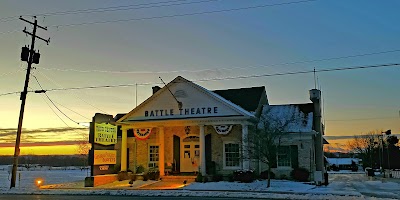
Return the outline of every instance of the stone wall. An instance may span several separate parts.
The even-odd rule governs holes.
[[[224,146],[223,143],[225,141],[235,141],[241,144],[242,129],[242,125],[234,125],[230,133],[226,135],[220,135],[216,133],[213,127],[214,126],[207,126],[205,130],[207,134],[211,134],[212,158],[211,160],[215,162],[216,166],[216,172],[220,174],[230,174],[235,170],[231,169],[224,169],[223,164],[223,150]]]

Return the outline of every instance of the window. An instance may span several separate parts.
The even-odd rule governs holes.
[[[280,146],[278,147],[277,158],[277,166],[280,167],[291,167],[291,165],[290,146]]]
[[[159,154],[159,146],[154,145],[150,145],[149,148],[149,166],[147,167],[152,168],[158,168]]]
[[[225,143],[224,146],[224,167],[229,168],[235,168],[240,167],[240,151],[239,144],[235,143]]]

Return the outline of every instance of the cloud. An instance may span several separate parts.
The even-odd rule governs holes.
[[[77,145],[82,144],[88,142],[86,141],[54,141],[50,142],[42,142],[26,143],[22,143],[21,142],[20,147],[25,147],[42,146],[52,146],[69,145]],[[0,143],[0,148],[9,147],[14,147],[15,144],[13,143]]]
[[[25,142],[28,143],[33,142],[37,142],[53,140],[53,141],[61,137],[65,138],[67,140],[80,140],[86,136],[87,136],[89,131],[88,128],[61,127],[63,128],[53,128],[31,129],[23,129],[21,136],[21,142]],[[0,128],[0,143],[14,143],[16,136],[16,129],[6,128]]]
[[[354,135],[348,135],[346,136],[325,136],[323,137],[327,140],[339,140],[348,139],[352,139],[356,136]],[[391,134],[398,137],[399,138],[400,138],[400,134]],[[355,135],[358,136],[365,136],[363,135]]]

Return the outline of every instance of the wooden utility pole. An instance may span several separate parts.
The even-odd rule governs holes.
[[[21,60],[26,61],[27,59],[28,66],[25,80],[24,89],[20,97],[21,103],[19,119],[18,124],[17,134],[14,153],[12,173],[11,182],[10,188],[11,188],[15,187],[16,179],[16,175],[18,164],[18,157],[20,153],[20,142],[22,126],[23,119],[26,99],[29,80],[32,63],[38,64],[39,60],[40,54],[35,52],[34,47],[35,43],[35,39],[37,38],[44,41],[48,44],[50,39],[46,40],[40,37],[36,36],[36,32],[37,28],[40,28],[46,30],[48,29],[45,27],[39,26],[37,23],[36,16],[34,22],[31,22],[20,17],[19,19],[33,25],[33,29],[32,33],[26,31],[26,28],[22,31],[26,34],[30,35],[32,38],[31,44],[29,52],[29,58],[25,59],[23,55],[24,52],[21,53]],[[35,56],[35,61],[34,59]]]

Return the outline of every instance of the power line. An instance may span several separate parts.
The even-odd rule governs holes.
[[[44,93],[47,98],[53,105],[57,110],[67,118],[73,122],[79,125],[80,125],[79,122],[78,122],[74,120],[68,116],[57,107],[57,105],[55,105],[55,104],[45,92]],[[43,91],[45,91],[38,80],[36,76],[32,75],[35,79],[38,84],[42,90]]]
[[[211,11],[207,11],[190,13],[178,14],[168,15],[158,16],[139,18],[124,19],[114,20],[102,21],[90,22],[78,23],[55,25],[49,26],[52,27],[66,27],[79,26],[88,25],[99,24],[110,23],[125,22],[132,21],[151,20],[155,19],[172,18],[199,15],[208,14],[221,13],[226,12],[239,11],[253,9],[278,6],[286,5],[303,3],[319,1],[317,0],[302,0],[300,1],[296,1],[281,3],[271,4],[267,4],[255,6],[244,7],[228,9],[217,10]]]
[[[241,79],[250,78],[271,77],[275,76],[294,75],[301,74],[314,73],[314,70],[304,70],[306,71],[286,72],[269,74],[253,75],[246,76],[226,77],[222,78],[200,79],[194,80],[191,82],[196,82],[217,81],[228,80]],[[129,87],[137,85],[163,84],[159,82],[149,82],[147,83],[124,84],[111,85],[93,86],[76,87],[66,88],[56,88],[45,90],[46,91],[61,91],[72,90],[91,89],[108,88],[125,87]],[[351,67],[337,68],[325,69],[315,70],[315,72],[325,72],[340,71],[351,70],[362,69],[377,68],[393,66],[400,66],[400,63],[394,63],[392,64],[371,65],[365,66],[359,66]],[[0,96],[1,96],[18,93],[20,92],[10,92],[8,93],[0,94]],[[34,91],[28,91],[31,92],[36,92]]]
[[[270,77],[277,76],[292,75],[314,73],[314,70],[304,70],[306,71],[287,72],[279,73],[268,74],[254,75],[244,76],[228,77],[220,78],[202,79],[194,80],[191,82],[199,82],[214,81],[227,80],[242,79],[249,78]],[[359,66],[351,67],[337,68],[325,69],[315,70],[315,72],[325,72],[340,71],[349,70],[362,69],[377,68],[393,66],[400,66],[400,63],[394,63],[392,64],[371,65],[365,66]],[[57,88],[45,90],[48,91],[59,91],[72,90],[89,89],[108,88],[123,87],[127,87],[136,86],[136,82],[135,84],[122,84],[114,85],[92,86],[79,87],[63,88]],[[138,83],[137,85],[161,84],[163,83],[154,82],[152,83]],[[34,91],[29,91],[32,92]]]
[[[75,93],[72,93],[75,97],[87,104],[96,109],[104,113],[108,114],[109,113],[97,107],[83,99],[79,97],[80,96]],[[39,71],[38,71],[40,75],[41,75],[48,80],[54,84],[60,87],[61,87],[63,86],[59,84],[55,81],[43,73]]]
[[[336,57],[318,59],[299,61],[287,62],[283,63],[279,63],[267,65],[260,66],[240,67],[231,68],[209,69],[195,70],[191,70],[157,71],[119,71],[97,70],[90,70],[68,69],[51,68],[41,67],[37,67],[38,69],[51,70],[67,72],[70,71],[74,72],[89,73],[97,72],[99,73],[103,73],[126,74],[160,74],[177,73],[181,73],[185,72],[190,73],[194,73],[208,71],[215,71],[244,69],[265,68],[279,66],[298,64],[310,63],[317,62],[335,60],[346,59],[351,58],[368,56],[375,55],[391,53],[400,52],[400,49],[394,49],[396,50],[391,50],[375,52],[351,55]]]
[[[79,14],[83,14],[99,12],[106,12],[123,10],[136,9],[141,9],[141,8],[141,7],[138,8],[134,8],[138,6],[145,6],[154,5],[154,7],[157,7],[156,5],[159,4],[182,2],[189,1],[187,0],[175,0],[171,1],[165,1],[149,3],[135,4],[126,5],[120,6],[106,7],[87,9],[73,10],[65,11],[61,11],[42,13],[36,14],[22,15],[23,16],[49,16],[62,15]],[[19,16],[12,16],[0,18],[0,22],[6,22],[14,20],[21,16],[21,15],[17,15]],[[200,3],[198,2],[189,2],[185,4],[189,4],[194,3]],[[170,6],[171,4],[169,5],[159,5],[158,7],[167,6]],[[148,7],[142,7],[142,8],[152,8],[150,7],[152,6]],[[219,1],[217,0],[207,0],[210,1]]]
[[[128,6],[123,6],[123,8],[114,8],[96,9],[84,11],[85,10],[73,12],[60,12],[48,13],[37,15],[40,16],[49,16],[62,15],[81,14],[97,13],[102,12],[112,12],[119,11],[134,10],[143,9],[154,8],[165,7],[174,6],[185,5],[203,3],[219,1],[220,0],[204,0],[200,1],[189,2],[179,3],[170,4],[162,5],[154,5],[152,4],[154,3],[139,4]],[[171,1],[155,3],[158,4],[165,3],[178,2],[182,2],[182,0],[178,1]],[[131,7],[133,6],[141,6],[143,7]],[[154,6],[144,6],[145,5],[152,5]],[[183,0],[186,1],[188,0]]]

